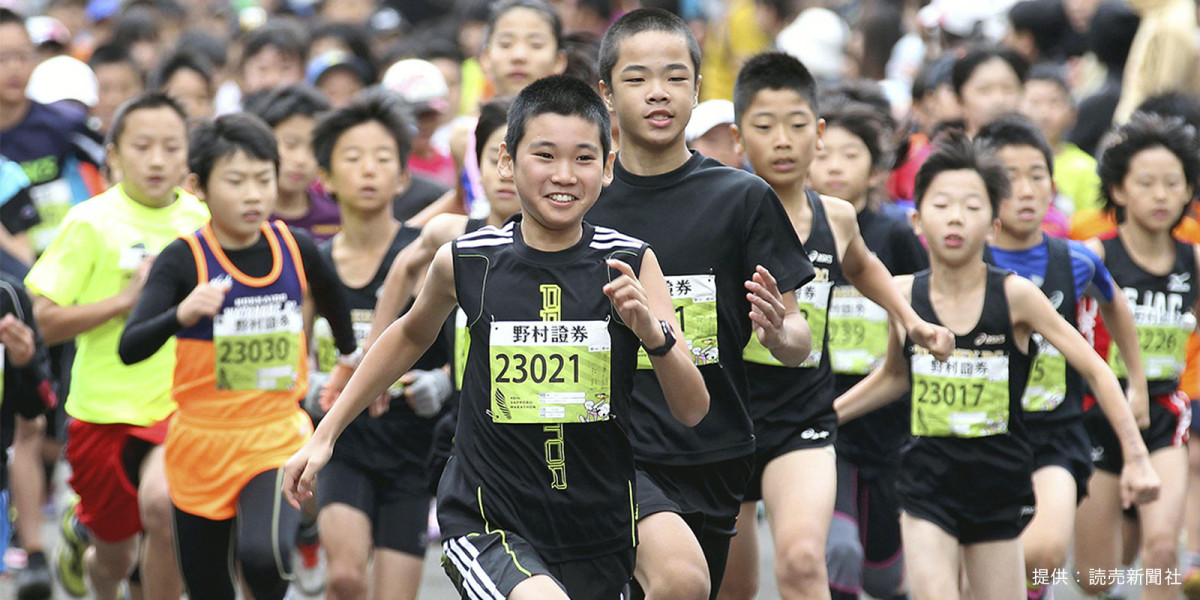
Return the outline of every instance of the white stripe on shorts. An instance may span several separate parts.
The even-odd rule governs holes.
[[[443,543],[443,548],[446,554],[455,565],[463,578],[464,588],[471,592],[471,596],[478,600],[505,600],[505,595],[500,592],[478,561],[478,549],[464,537],[446,539]]]

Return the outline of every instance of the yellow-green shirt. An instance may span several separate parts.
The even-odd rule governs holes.
[[[1077,146],[1070,143],[1064,143],[1054,158],[1054,182],[1060,195],[1073,201],[1073,206],[1058,208],[1071,208],[1068,214],[1101,208],[1099,199],[1100,181],[1097,171],[1097,163],[1095,159]]]
[[[734,0],[729,3],[725,17],[710,27],[703,51],[701,73],[703,78],[700,92],[701,100],[716,99],[732,99],[734,86],[738,72],[745,60],[769,48],[770,40],[759,26],[755,0]]]
[[[166,208],[151,208],[130,199],[120,184],[70,209],[53,241],[29,272],[24,282],[30,291],[63,306],[91,304],[112,297],[126,288],[143,256],[158,254],[167,244],[183,234],[197,229],[210,218],[207,207],[195,197],[177,188],[178,200]],[[65,409],[73,418],[92,423],[122,423],[146,427],[165,418],[176,409],[170,393],[175,356],[174,338],[147,360],[128,367],[121,362],[117,349],[127,315],[120,315],[76,337],[77,351],[73,364],[71,385]]]

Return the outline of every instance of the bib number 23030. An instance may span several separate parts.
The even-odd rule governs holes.
[[[507,322],[492,322],[490,334],[491,417],[496,423],[582,423],[604,421],[611,418],[610,364],[611,342],[606,321],[541,321]]]
[[[286,306],[282,310],[264,311],[256,307],[228,307],[213,320],[213,338],[216,354],[216,389],[235,391],[285,391],[295,388],[300,348],[300,331],[302,320],[299,308]]]

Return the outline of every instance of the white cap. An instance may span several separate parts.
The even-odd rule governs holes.
[[[87,64],[72,57],[63,55],[47,59],[38,65],[33,71],[26,89],[26,96],[39,103],[48,104],[65,100],[75,100],[89,107],[95,106],[98,101],[98,79]]]
[[[397,62],[387,69],[381,80],[381,85],[386,89],[399,95],[402,100],[419,112],[428,109],[441,112],[449,108],[448,97],[448,87],[440,69],[430,62],[419,59],[406,59]]]
[[[845,47],[850,37],[849,27],[837,14],[830,10],[819,8],[809,8],[800,13],[798,17],[778,34],[775,42],[778,49],[799,59],[817,80],[837,79],[843,76],[843,66],[845,59]]]
[[[715,127],[734,123],[735,117],[734,105],[731,101],[723,99],[712,99],[701,103],[693,109],[690,120],[685,129],[685,138],[688,143],[705,134]]]

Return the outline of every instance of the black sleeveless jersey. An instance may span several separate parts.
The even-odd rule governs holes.
[[[827,327],[832,290],[837,280],[844,279],[837,253],[837,244],[822,200],[816,192],[806,189],[807,200],[812,210],[812,223],[808,239],[802,242],[815,271],[815,277],[796,291],[796,298],[811,330],[812,350],[800,368],[789,368],[781,365],[752,334],[744,355],[750,390],[749,411],[755,426],[756,445],[759,451],[772,448],[782,443],[800,427],[833,410],[834,380],[828,349],[829,336]]]
[[[893,467],[898,464],[901,450],[908,439],[909,411],[909,397],[906,393],[902,398],[860,418],[839,426],[836,441],[837,454],[862,468],[869,465]],[[860,233],[869,250],[884,264],[893,275],[908,275],[928,268],[928,253],[898,208],[893,213],[868,207],[857,215]],[[835,397],[842,395],[861,380],[866,375],[838,373],[835,368]],[[842,277],[836,281],[834,305],[839,301],[838,297],[845,288],[847,296],[862,296]],[[879,359],[886,355],[887,322],[870,334],[882,338],[873,344],[882,348]],[[833,339],[831,333],[831,359],[837,356],[839,339]],[[886,320],[886,312],[879,308],[880,316]],[[831,311],[835,326],[837,311]]]
[[[389,411],[378,417],[370,417],[365,411],[357,416],[338,439],[333,451],[334,459],[345,461],[372,472],[387,474],[423,468],[432,439],[432,428],[435,420],[417,416],[403,397],[396,397],[391,400]],[[395,256],[418,237],[420,229],[401,226],[369,283],[359,289],[342,284],[343,292],[349,309],[357,343],[361,346],[370,330],[378,295]],[[413,369],[437,369],[446,364],[448,358],[445,345],[439,339],[414,365]],[[332,239],[320,247],[322,256],[332,264]]]
[[[906,338],[903,348],[909,363],[912,386],[911,439],[901,459],[898,487],[902,494],[943,500],[976,510],[1014,505],[1027,497],[1031,490],[1032,452],[1022,417],[1021,399],[1028,376],[1031,356],[1015,346],[1010,311],[1003,284],[1009,272],[989,266],[984,301],[979,321],[967,335],[956,335],[954,354],[948,362],[939,362],[925,350]],[[929,270],[914,275],[911,304],[919,316],[932,324],[942,324],[931,304],[929,293]]]
[[[493,528],[514,531],[531,543],[540,554],[558,561],[582,559],[610,553],[635,544],[634,464],[628,429],[631,418],[630,393],[639,340],[623,325],[601,288],[619,274],[604,263],[607,258],[622,260],[638,272],[648,245],[610,229],[583,224],[583,237],[574,247],[558,252],[541,252],[524,244],[519,216],[501,228],[487,227],[456,239],[452,250],[458,303],[467,317],[470,339],[453,454],[459,467],[446,470],[439,493],[439,518],[444,536],[475,534],[479,520]],[[471,497],[459,497],[453,489],[471,490]],[[465,512],[477,518],[464,521],[454,516]]]
[[[1184,365],[1187,338],[1195,327],[1195,319],[1192,312],[1200,292],[1198,288],[1195,252],[1192,245],[1175,240],[1175,260],[1169,272],[1161,275],[1151,274],[1135,263],[1118,235],[1102,241],[1105,264],[1133,310],[1150,396],[1156,396],[1173,393],[1177,390]],[[1119,377],[1124,375],[1124,367],[1114,344],[1110,347],[1109,362]]]

